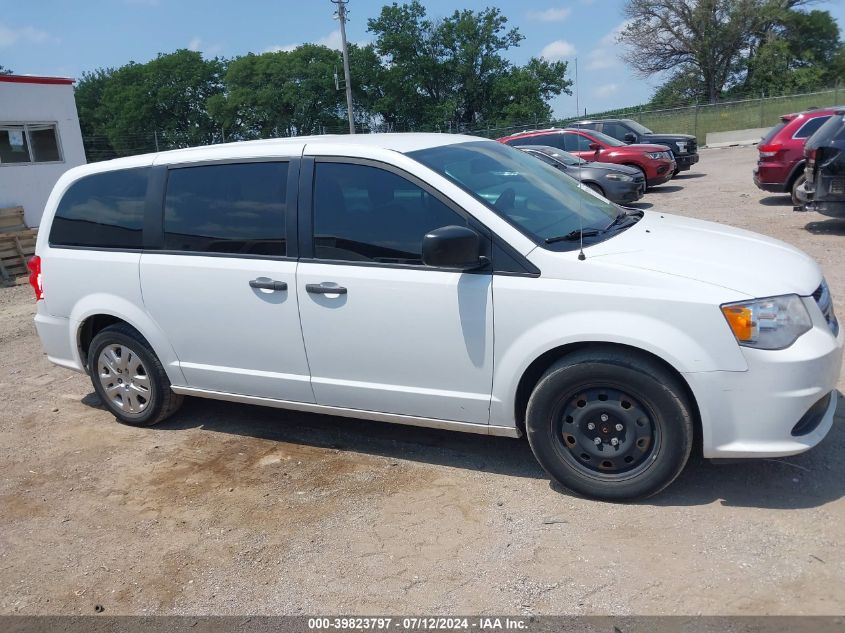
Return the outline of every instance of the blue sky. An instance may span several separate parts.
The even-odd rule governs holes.
[[[199,50],[208,56],[231,56],[289,47],[308,41],[337,46],[339,39],[338,23],[332,19],[333,7],[329,0],[238,0],[230,3],[213,0],[0,0],[0,64],[23,74],[40,74],[79,77],[83,71],[149,60],[158,53],[183,48]],[[569,61],[579,57],[581,110],[595,111],[647,102],[660,78],[639,79],[619,60],[613,32],[621,26],[623,0],[507,0],[480,2],[465,0],[425,0],[424,4],[432,17],[446,16],[458,7],[476,9],[497,5],[526,38],[520,47],[510,53],[511,60],[519,64],[536,55]],[[376,16],[384,2],[376,0],[350,0],[349,41],[366,42],[372,38],[366,30],[367,18]],[[552,105],[558,117],[576,114],[575,97],[557,98]],[[816,7],[830,10],[845,27],[845,0],[828,0]]]

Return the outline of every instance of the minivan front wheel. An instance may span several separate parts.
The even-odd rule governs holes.
[[[125,324],[117,324],[105,328],[94,337],[89,348],[89,368],[93,386],[101,401],[120,422],[135,426],[151,426],[169,417],[181,406],[183,397],[172,392],[169,380],[160,362],[144,338],[133,328]]]
[[[689,457],[693,438],[693,421],[685,391],[675,376],[653,360],[610,348],[577,352],[558,361],[541,377],[529,400],[526,416],[526,431],[531,448],[540,463],[553,479],[569,489],[589,497],[608,500],[627,500],[651,496],[668,486],[681,472]]]

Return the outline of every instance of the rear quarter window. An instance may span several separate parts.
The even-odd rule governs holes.
[[[804,123],[794,135],[794,138],[801,139],[806,139],[813,135],[830,117],[828,116],[819,116],[808,120]]]
[[[50,230],[49,241],[51,246],[60,246],[129,249],[141,249],[146,192],[149,168],[137,168],[99,173],[84,177],[72,184],[67,190],[58,205]]]

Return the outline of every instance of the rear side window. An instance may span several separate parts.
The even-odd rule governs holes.
[[[215,253],[279,256],[286,255],[285,219],[288,163],[284,162],[250,163],[199,166],[173,169],[169,172],[165,204],[164,227],[164,250]]]
[[[794,134],[794,138],[805,139],[803,138],[808,138],[814,134],[830,117],[828,116],[819,116],[805,122],[798,131]]]
[[[84,177],[70,186],[59,203],[50,232],[50,245],[61,246],[137,249],[142,248],[142,234],[148,173],[148,167],[100,173]]]
[[[616,123],[608,123],[606,122],[602,124],[602,132],[618,140],[624,140],[625,134],[630,132],[629,130],[620,124]]]

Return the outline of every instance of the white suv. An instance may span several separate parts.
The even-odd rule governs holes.
[[[748,232],[660,213],[625,210],[578,188],[575,181],[533,157],[497,142],[456,135],[397,134],[302,138],[235,143],[119,159],[71,169],[60,179],[48,201],[31,269],[38,300],[36,326],[50,361],[90,375],[97,394],[120,422],[143,426],[160,422],[175,412],[186,395],[510,437],[526,434],[537,459],[553,478],[578,493],[606,499],[637,498],[662,490],[682,471],[697,437],[705,458],[768,457],[801,453],[821,441],[833,424],[843,340],[819,266],[790,245]]]

